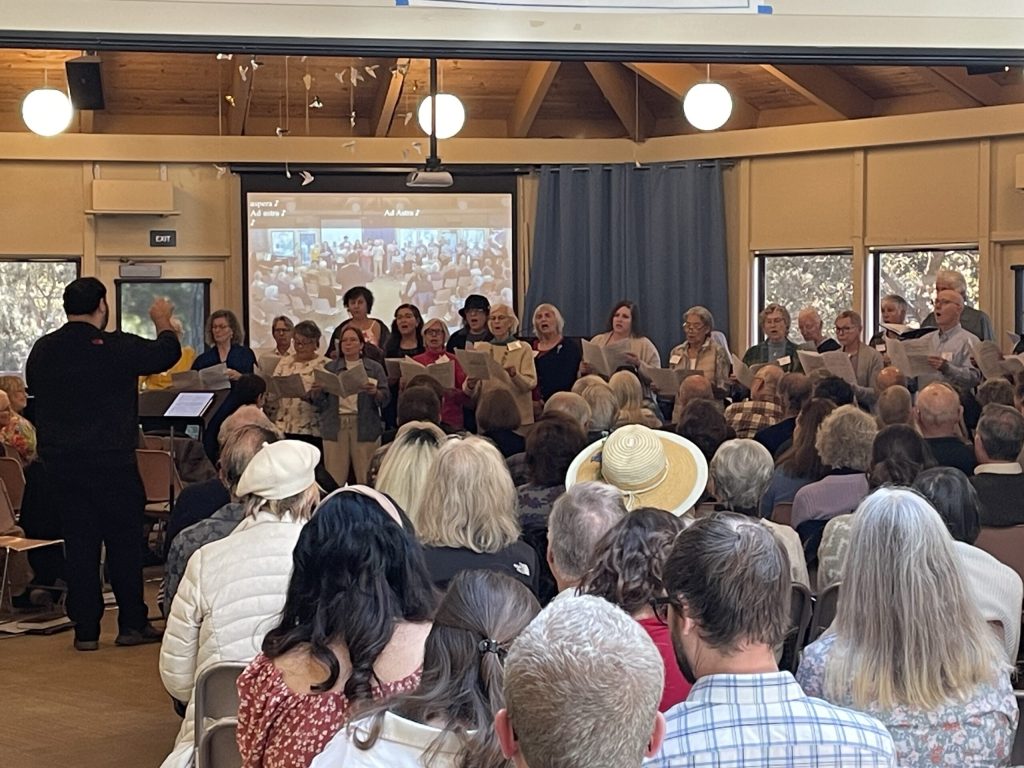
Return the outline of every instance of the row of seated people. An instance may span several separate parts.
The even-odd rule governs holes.
[[[172,696],[188,702],[196,674],[215,660],[252,661],[240,679],[239,746],[246,765],[506,765],[506,755],[521,765],[638,765],[646,753],[656,765],[720,764],[741,754],[751,764],[1006,765],[1018,718],[1009,677],[1019,631],[1021,581],[968,546],[979,520],[970,485],[956,469],[932,470],[912,479],[921,493],[882,487],[857,504],[835,563],[844,590],[833,629],[805,652],[796,680],[777,669],[775,651],[789,627],[789,597],[802,549],[758,512],[775,470],[769,450],[754,440],[726,439],[712,450],[709,475],[701,446],[671,433],[628,424],[591,446],[579,421],[552,409],[528,435],[525,456],[528,473],[544,472],[559,454],[565,483],[546,512],[519,505],[509,466],[487,440],[450,438],[431,422],[405,423],[384,458],[374,488],[353,485],[320,500],[314,481],[315,448],[279,437],[269,423],[228,426],[222,470],[242,519],[201,523],[179,534],[193,550],[173,599],[161,656],[161,673]],[[888,470],[890,483],[910,484],[891,467],[903,466],[909,429],[894,425],[872,439],[872,483]],[[191,754],[192,724],[186,720],[168,765],[185,764]],[[830,404],[827,419],[871,418],[855,407]],[[537,577],[541,559],[548,564],[555,588],[544,596]],[[1008,579],[1012,596],[995,617],[988,611]],[[729,512],[695,510],[701,496]],[[714,402],[697,400],[686,409],[710,408],[726,425]],[[471,689],[483,705],[467,706],[464,697]],[[530,542],[531,522],[544,534]],[[978,583],[979,573],[1002,582]]]

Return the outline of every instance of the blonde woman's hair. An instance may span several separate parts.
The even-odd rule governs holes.
[[[619,426],[630,424],[644,424],[648,421],[643,408],[643,396],[641,384],[636,375],[629,371],[618,371],[612,375],[609,381],[609,385],[617,397],[619,408],[615,424]]]
[[[422,421],[411,421],[400,427],[394,441],[387,451],[375,483],[376,489],[391,496],[407,514],[415,526],[419,526],[418,512],[424,489],[429,482],[431,466],[440,447],[446,439],[445,433],[435,424]]]
[[[495,553],[514,543],[520,535],[517,507],[517,494],[506,464],[497,448],[485,438],[469,437],[461,440],[449,440],[440,448],[428,473],[432,479],[421,498],[415,528],[423,545],[465,548],[477,552]]]
[[[906,488],[880,488],[861,503],[854,515],[833,632],[836,640],[825,667],[824,690],[830,700],[852,694],[853,708],[865,711],[869,704],[887,710],[900,705],[928,711],[951,699],[965,699],[979,684],[1005,673],[999,664],[1005,653],[976,607],[962,577],[950,535],[938,513],[920,494]]]
[[[571,389],[572,394],[573,393],[582,395],[584,391],[590,386],[598,384],[607,384],[607,380],[596,374],[590,374],[579,377],[574,383]]]
[[[309,520],[320,499],[320,489],[315,483],[306,489],[292,496],[282,499],[267,499],[252,493],[242,497],[238,500],[243,506],[245,516],[253,516],[262,511],[270,512],[279,518],[283,518],[285,514],[290,514],[294,520]]]

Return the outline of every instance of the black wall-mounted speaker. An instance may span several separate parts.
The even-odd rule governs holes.
[[[66,61],[65,65],[70,96],[73,107],[77,110],[101,110],[105,108],[101,72],[101,62],[98,56],[84,56]]]

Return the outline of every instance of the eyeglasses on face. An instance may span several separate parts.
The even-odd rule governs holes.
[[[840,326],[836,325],[835,328],[835,333],[843,333],[848,332],[854,330],[854,326]]]
[[[289,332],[289,329],[285,327],[281,326],[282,327],[276,327],[272,330],[274,334],[285,333]]]
[[[705,326],[703,323],[690,323],[688,322],[683,324],[684,331],[697,331],[704,330]]]
[[[656,619],[663,625],[668,625],[668,616],[670,607],[678,607],[677,601],[670,597],[665,596],[659,597],[651,598],[648,603],[653,612]]]
[[[211,330],[231,330],[230,325],[224,324],[211,324]]]
[[[316,341],[312,339],[308,339],[301,336],[295,336],[293,339],[293,345],[297,348],[312,347],[317,345]]]

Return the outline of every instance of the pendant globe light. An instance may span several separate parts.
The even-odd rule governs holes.
[[[30,130],[39,135],[48,137],[56,135],[67,129],[73,117],[73,108],[69,97],[62,91],[45,86],[29,92],[22,104],[22,116],[25,123]]]
[[[683,101],[683,109],[685,117],[692,125],[700,130],[709,131],[716,130],[724,125],[730,117],[732,110],[732,98],[728,90],[722,84],[710,81],[710,64],[707,64],[707,81],[693,85],[686,94]]]
[[[435,136],[439,139],[448,139],[459,133],[464,125],[466,116],[465,109],[460,99],[452,94],[437,91],[437,61],[432,58],[430,72],[430,96],[422,101],[418,108],[418,122],[424,133]],[[435,117],[433,106],[436,102],[437,108]]]

